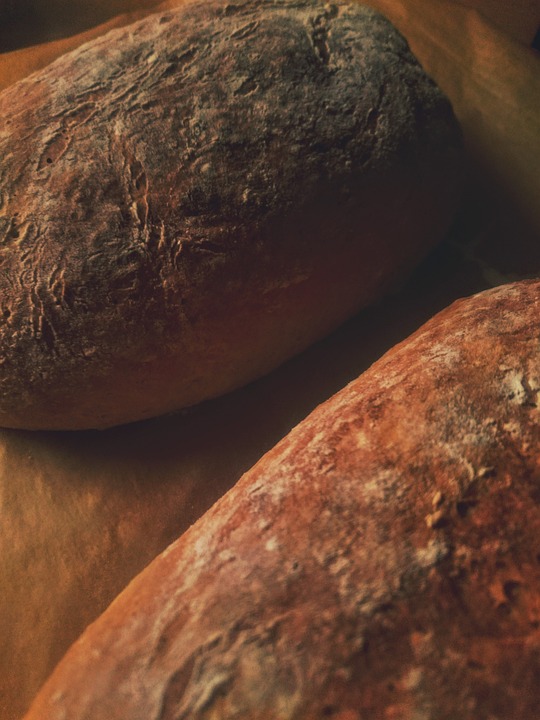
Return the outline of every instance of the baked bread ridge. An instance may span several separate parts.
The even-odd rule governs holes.
[[[35,701],[25,720],[93,719],[264,718],[295,720],[328,717],[362,720],[390,716],[431,720],[506,718],[522,720],[538,716],[540,589],[538,488],[540,481],[540,345],[539,341],[540,281],[527,281],[494,289],[455,303],[389,352],[360,377],[314,411],[260,461],[187,532],[144,570],[70,649]]]
[[[383,17],[354,3],[280,0],[229,3],[211,0],[156,14],[90,42],[1,93],[0,251],[3,271],[0,280],[0,424],[11,427],[61,429],[103,427],[161,414],[224,393],[261,375],[321,337],[382,293],[395,276],[406,272],[444,232],[456,203],[461,136],[449,104],[411,55],[405,41]]]

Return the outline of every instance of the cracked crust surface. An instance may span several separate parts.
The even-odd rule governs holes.
[[[413,58],[402,38],[384,18],[355,4],[284,0],[227,2],[212,0],[157,14],[91,42],[0,94],[0,265],[0,422],[5,426],[63,428],[102,427],[168,412],[229,390],[264,373],[320,337],[381,293],[391,279],[407,268],[441,235],[455,202],[460,136],[449,105]]]
[[[398,717],[402,720],[450,720],[527,719],[538,716],[540,671],[540,510],[540,346],[539,342],[540,282],[528,281],[491,290],[453,304],[386,355],[349,386],[323,404],[262,459],[182,537],[142,572],[69,651],[42,691],[26,719],[115,720],[241,719],[316,720],[325,717],[353,720]]]

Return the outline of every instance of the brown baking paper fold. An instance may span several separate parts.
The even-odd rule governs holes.
[[[540,234],[540,55],[501,32],[476,11],[446,0],[367,0],[369,4],[384,13],[406,36],[413,51],[425,68],[451,100],[456,114],[463,128],[467,147],[471,157],[473,178],[493,201],[493,213],[502,200],[507,203],[510,222],[504,222],[516,235],[529,232],[537,239]],[[527,254],[528,248],[535,254],[532,238],[528,238],[524,248],[513,248],[514,254],[520,250]]]

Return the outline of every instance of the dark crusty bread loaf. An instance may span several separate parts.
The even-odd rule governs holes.
[[[383,17],[354,3],[305,0],[243,0],[233,3],[211,0],[155,15],[89,43],[0,94],[0,262],[0,423],[7,426],[62,428],[102,427],[161,414],[227,391],[261,375],[323,335],[380,293],[394,276],[405,271],[443,233],[455,202],[461,138],[449,104],[411,55],[404,40]]]
[[[149,720],[240,718],[372,720],[382,718],[441,720],[528,720],[539,715],[540,651],[540,464],[540,280],[501,287],[455,303],[390,352],[355,381],[317,409],[268,454],[192,528],[139,575],[69,651],[36,700],[26,720]]]

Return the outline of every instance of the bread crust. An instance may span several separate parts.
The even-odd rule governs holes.
[[[66,429],[108,426],[161,414],[228,391],[263,374],[320,337],[380,294],[394,276],[405,271],[444,231],[455,204],[461,138],[449,104],[413,59],[404,40],[384,18],[353,3],[225,1],[187,3],[176,11],[158,13],[92,41],[0,94],[0,116],[6,118],[0,136],[0,251],[3,271],[0,277],[0,424],[13,427]]]
[[[540,280],[499,287],[453,304],[392,350],[355,381],[316,410],[268,453],[177,542],[140,574],[71,649],[42,690],[26,719],[71,720],[264,718],[308,720],[324,717],[360,720],[382,717],[483,720],[495,717],[525,720],[538,715],[540,591],[538,486],[540,481],[540,346],[539,342]]]

